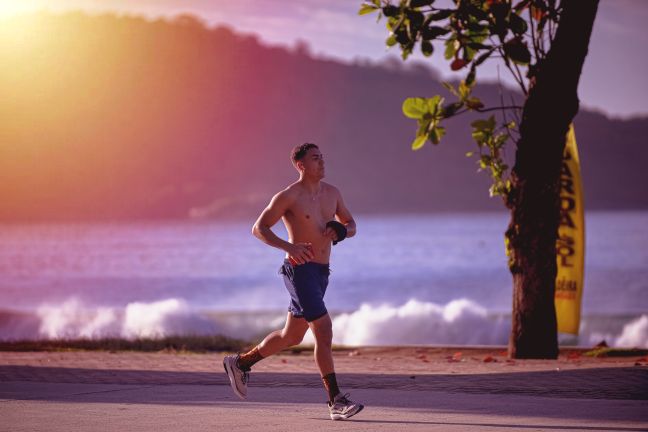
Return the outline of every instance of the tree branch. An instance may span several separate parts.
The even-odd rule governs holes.
[[[531,32],[531,37],[536,57],[536,61],[537,63],[540,57],[540,56],[538,43],[536,39],[533,20],[533,15],[531,11],[531,8],[528,8],[529,14],[529,21]]]
[[[507,68],[508,68],[511,73],[513,77],[520,87],[522,91],[526,96],[527,92],[527,91],[522,80],[522,78],[517,75],[516,76],[515,70],[511,67],[509,59],[503,51],[503,45],[498,46],[498,51],[502,57]]]
[[[517,73],[519,77],[522,89],[525,96],[528,95],[528,91],[525,84],[524,85],[524,80],[521,72],[518,66],[514,61],[513,64]]]
[[[512,106],[505,106],[486,108],[482,108],[472,109],[468,108],[461,110],[459,110],[452,115],[452,117],[472,111],[482,113],[502,110],[500,111],[509,110],[520,110],[524,107],[515,105],[510,105]]]

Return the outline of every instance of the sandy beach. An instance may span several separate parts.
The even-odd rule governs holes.
[[[337,372],[343,374],[399,375],[468,374],[488,374],[526,372],[582,370],[594,368],[620,368],[648,366],[648,357],[643,355],[596,357],[585,355],[586,349],[562,349],[558,360],[508,360],[505,347],[378,347],[338,348],[333,352]],[[46,367],[55,368],[75,368],[89,370],[130,370],[207,373],[220,372],[219,367],[215,370],[214,363],[218,363],[226,353],[201,354],[178,351],[164,351],[155,353],[90,351],[57,351],[53,352],[0,352],[0,366]],[[286,350],[279,354],[263,360],[254,367],[253,373],[283,373],[318,374],[311,349]]]
[[[372,430],[648,430],[648,359],[644,356],[594,358],[583,355],[583,350],[562,350],[559,360],[508,360],[504,348],[430,347],[372,347],[335,350],[335,360],[341,386],[367,405],[367,409],[341,426],[328,420],[324,394],[310,351],[286,352],[262,361],[252,371],[248,401],[241,401],[233,395],[222,369],[222,353],[199,354],[176,352],[143,353],[133,352],[2,352],[0,356],[0,431],[55,430],[150,430],[165,426],[175,430],[305,430],[317,427]]]

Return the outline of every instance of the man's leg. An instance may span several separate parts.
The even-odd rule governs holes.
[[[315,361],[323,377],[331,373],[334,373],[334,368],[332,352],[332,322],[328,313],[323,316],[309,323],[308,324],[311,329],[315,339],[315,349],[314,351]]]
[[[329,401],[333,401],[339,392],[336,380],[332,352],[332,323],[328,313],[323,316],[309,323],[315,339],[315,344],[314,355],[316,364],[319,370],[326,389],[329,395]]]
[[[284,328],[271,333],[256,347],[248,352],[239,356],[232,355],[224,357],[224,367],[234,391],[240,398],[246,399],[247,389],[248,372],[253,365],[264,358],[274,354],[287,347],[299,344],[308,328],[308,325],[304,318],[296,318],[289,312]]]
[[[309,323],[309,325],[315,337],[315,361],[320,371],[322,380],[329,397],[329,412],[331,420],[344,420],[349,418],[360,412],[364,407],[362,404],[351,401],[348,394],[342,395],[338,387],[333,361],[332,350],[332,323],[329,315],[327,314]]]
[[[270,356],[282,350],[291,346],[298,345],[302,340],[308,328],[308,324],[303,317],[301,318],[294,317],[289,311],[288,313],[286,323],[283,329],[275,331],[266,336],[262,342],[257,347],[262,357],[265,358]]]
[[[264,358],[268,357],[288,347],[299,344],[308,328],[308,325],[304,318],[296,318],[289,312],[287,316],[286,324],[283,329],[274,331],[266,336],[262,342],[250,351],[239,356],[237,364],[242,370],[248,370],[256,363]]]

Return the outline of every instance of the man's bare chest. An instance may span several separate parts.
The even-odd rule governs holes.
[[[295,202],[289,211],[291,217],[295,219],[295,222],[312,223],[319,225],[324,224],[334,218],[336,209],[336,203],[334,199],[327,197],[323,197],[318,199],[302,199]]]

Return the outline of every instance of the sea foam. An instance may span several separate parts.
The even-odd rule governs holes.
[[[122,307],[90,306],[76,298],[70,298],[60,304],[42,304],[35,312],[0,311],[0,340],[16,340],[61,339],[117,337],[129,339],[142,338],[154,338],[178,335],[220,335],[257,341],[270,331],[284,327],[286,312],[241,311],[224,313],[212,313],[198,310],[181,298],[169,298],[151,302],[132,302]],[[357,310],[333,315],[333,343],[350,346],[373,345],[433,344],[446,345],[506,345],[510,330],[510,316],[492,313],[472,300],[463,298],[440,304],[411,299],[403,304],[362,304]],[[592,346],[604,339],[612,347],[648,348],[648,314],[636,317],[610,320],[610,324],[594,326],[604,321],[596,317],[584,317],[579,338],[568,343]],[[314,339],[309,330],[304,339],[304,344],[314,344]]]
[[[506,344],[511,323],[501,317],[491,317],[483,307],[467,299],[458,299],[443,305],[412,299],[400,306],[386,304],[374,306],[367,304],[361,305],[359,309],[351,313],[346,313],[336,316],[333,321],[333,343],[350,346],[371,345],[436,344],[479,345]],[[310,333],[304,340],[308,343],[314,342]]]
[[[122,337],[127,339],[144,338],[152,338],[183,334],[199,335],[214,333],[217,329],[215,324],[193,312],[184,300],[172,298],[149,303],[134,302],[129,304],[124,309],[109,307],[88,307],[76,298],[72,298],[59,305],[44,305],[38,308],[37,313],[40,319],[39,336],[46,339],[79,338]]]
[[[637,319],[625,325],[621,334],[614,342],[614,346],[625,347],[644,348],[648,348],[648,315],[645,314]]]

